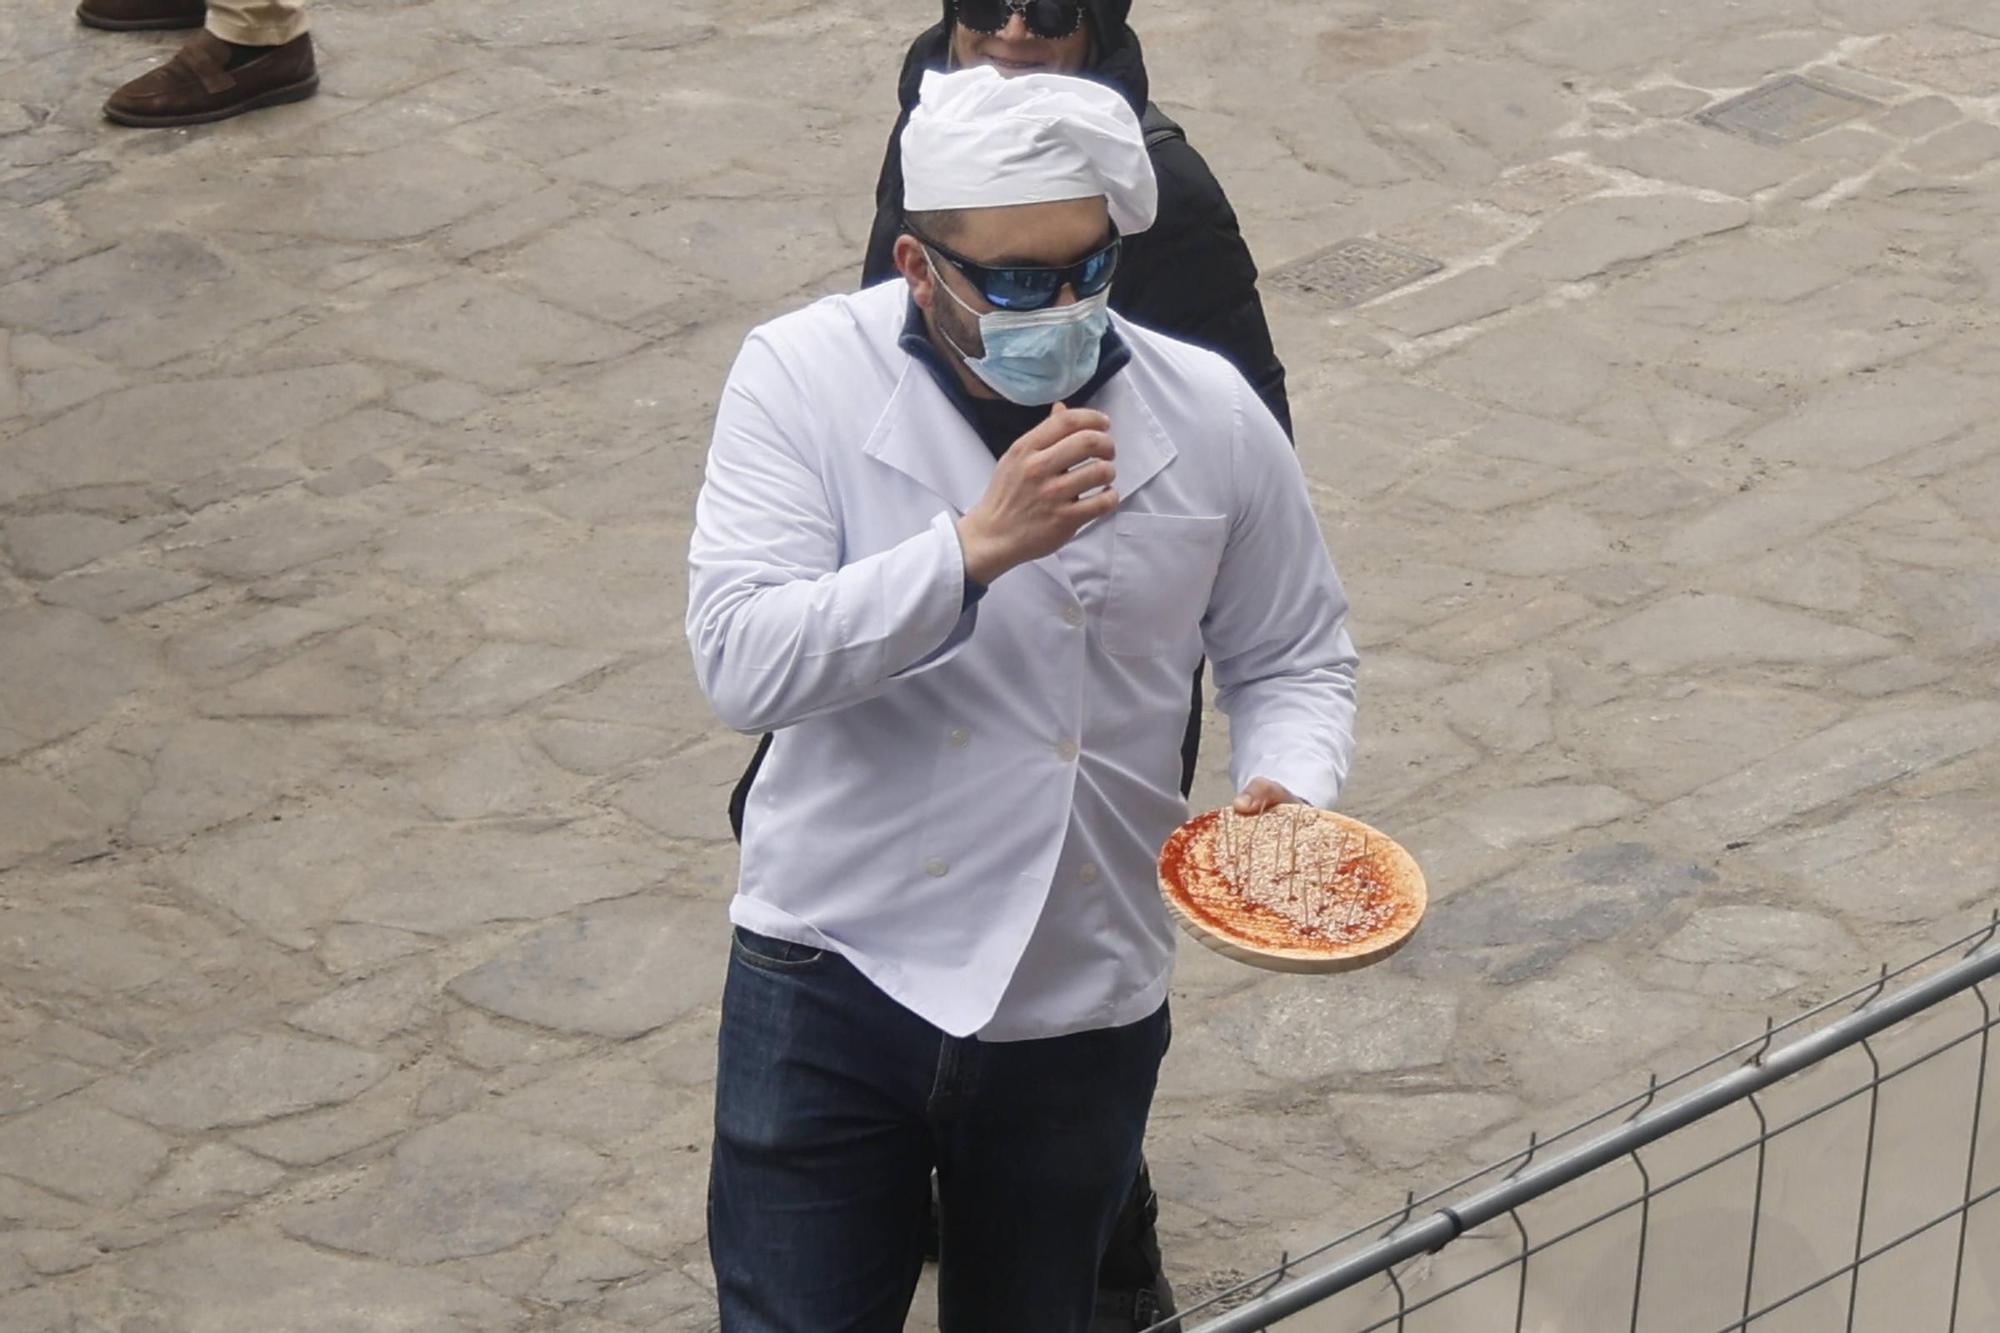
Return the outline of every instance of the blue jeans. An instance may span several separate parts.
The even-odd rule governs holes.
[[[738,930],[723,997],[708,1232],[724,1333],[901,1333],[921,1266],[931,1171],[937,1170],[940,1199],[939,1323],[944,1333],[1086,1333],[1092,1313],[1099,1260],[1133,1179],[1169,1025],[1166,1007],[1132,1025],[1034,1041],[995,1043],[949,1037],[885,995],[840,956]]]

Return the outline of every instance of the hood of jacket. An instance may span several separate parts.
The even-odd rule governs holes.
[[[1139,116],[1143,117],[1150,92],[1139,39],[1127,23],[1132,0],[1084,0],[1093,38],[1088,66],[1079,73],[1116,89]],[[916,106],[925,70],[946,68],[953,17],[953,0],[943,0],[941,21],[920,35],[909,49],[899,78],[898,91],[903,116]]]

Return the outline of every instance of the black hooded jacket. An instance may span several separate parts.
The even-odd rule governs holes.
[[[1137,324],[1211,348],[1235,364],[1288,433],[1292,433],[1283,367],[1276,356],[1256,285],[1257,272],[1229,202],[1208,165],[1176,125],[1148,101],[1148,81],[1138,37],[1127,24],[1131,0],[1085,0],[1093,34],[1091,65],[1081,73],[1119,91],[1141,118],[1159,187],[1158,219],[1151,229],[1126,239],[1110,300],[1111,308]],[[900,113],[891,135],[876,193],[877,208],[864,264],[864,287],[894,276],[893,246],[902,229],[903,182],[899,147],[901,131],[918,99],[923,72],[947,67],[952,1],[944,0],[945,19],[919,36],[908,50],[899,81]]]

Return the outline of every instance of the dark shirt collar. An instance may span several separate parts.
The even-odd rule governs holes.
[[[975,398],[965,387],[947,358],[931,343],[921,311],[913,299],[908,302],[908,312],[899,345],[926,370],[997,460],[1019,438],[1049,416],[1049,407],[1016,404],[1008,400]],[[1065,400],[1071,406],[1085,406],[1131,359],[1130,349],[1114,327],[1107,327],[1100,344],[1097,369],[1084,386]]]

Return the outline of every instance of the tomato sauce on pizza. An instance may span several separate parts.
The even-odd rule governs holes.
[[[1359,965],[1390,953],[1413,931],[1427,904],[1424,880],[1412,857],[1392,839],[1347,816],[1302,805],[1282,805],[1253,817],[1226,808],[1197,816],[1174,831],[1161,851],[1159,870],[1161,892],[1184,928],[1208,945],[1249,962],[1314,970]]]

